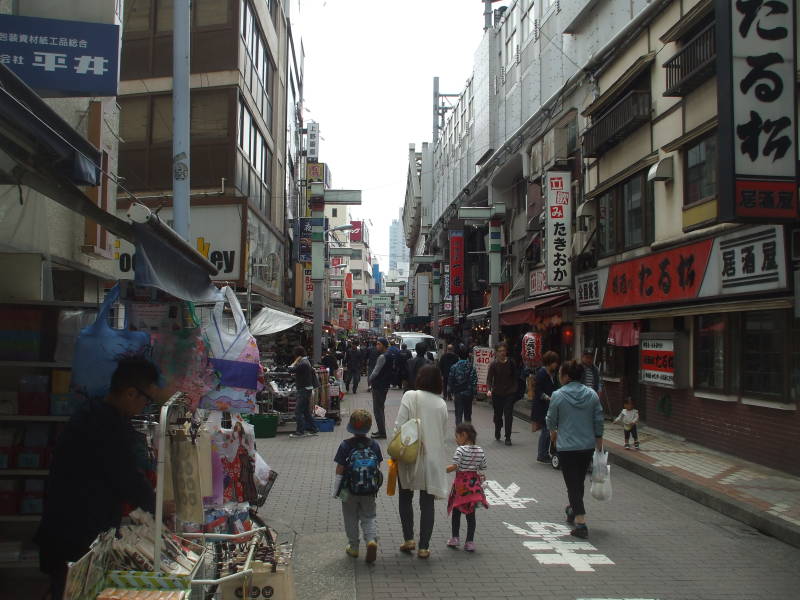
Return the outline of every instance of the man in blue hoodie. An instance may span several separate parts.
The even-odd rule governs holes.
[[[568,494],[569,504],[565,510],[567,520],[576,526],[570,534],[584,539],[588,537],[583,499],[586,473],[591,463],[594,450],[602,451],[604,426],[603,411],[597,393],[592,389],[582,384],[583,367],[578,361],[567,361],[562,365],[560,373],[561,388],[553,392],[546,418],[552,441],[556,444],[561,468]]]

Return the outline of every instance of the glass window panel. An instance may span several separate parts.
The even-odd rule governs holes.
[[[173,17],[173,0],[156,0],[156,4],[157,8],[156,13],[156,32],[165,32],[172,31]]]
[[[685,203],[689,204],[716,196],[717,190],[717,180],[716,171],[717,159],[716,136],[714,135],[703,140],[686,151],[686,186]]]
[[[241,147],[246,158],[250,159],[251,131],[252,127],[251,122],[251,117],[248,110],[243,105],[242,133],[243,132]]]
[[[598,238],[601,254],[608,254],[616,251],[616,234],[614,202],[613,194],[610,191],[600,197],[598,201],[599,210],[598,229]]]
[[[193,139],[228,138],[229,96],[226,91],[197,91],[191,94],[191,134]]]
[[[199,27],[218,25],[224,25],[228,23],[229,15],[229,2],[226,0],[194,0],[192,4],[192,8],[195,18],[195,24]]]
[[[741,389],[743,394],[774,396],[777,400],[784,400],[783,388],[784,366],[784,344],[786,332],[782,311],[742,312],[742,340]]]
[[[624,184],[622,189],[623,199],[624,235],[625,249],[642,245],[644,241],[644,222],[642,188],[642,180],[641,176],[636,176]]]
[[[123,20],[125,33],[130,32],[145,32],[150,30],[151,22],[151,2],[141,0],[137,2],[127,1],[124,5],[124,15]]]
[[[153,97],[152,134],[152,143],[172,142],[172,99],[171,95],[161,95]]]
[[[722,390],[725,386],[725,343],[727,320],[723,314],[697,316],[695,323],[694,384],[695,388],[715,389]]]
[[[117,100],[120,106],[120,137],[127,143],[146,142],[147,140],[149,114],[149,98],[144,97],[140,98],[121,98]]]

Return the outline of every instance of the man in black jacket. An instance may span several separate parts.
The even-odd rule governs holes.
[[[143,359],[128,359],[120,361],[112,377],[108,396],[103,400],[91,400],[72,417],[58,440],[46,485],[43,516],[34,540],[40,548],[40,569],[51,577],[52,600],[62,600],[68,563],[76,561],[88,551],[91,543],[102,531],[119,527],[124,503],[154,513],[155,505],[155,492],[137,462],[137,449],[144,445],[141,435],[133,429],[130,420],[149,404],[163,399],[163,393],[157,386],[159,376],[155,365]]]
[[[295,377],[296,399],[295,416],[297,430],[289,435],[293,438],[303,437],[307,435],[316,436],[318,431],[311,412],[311,397],[315,388],[319,386],[318,378],[302,346],[296,346],[294,350],[295,361],[287,368]]]
[[[376,345],[377,356],[374,368],[370,372],[368,380],[372,390],[374,421],[378,430],[372,434],[372,439],[384,439],[388,436],[386,434],[385,413],[385,402],[388,391],[394,376],[391,360],[387,360],[387,351],[389,347],[388,341],[384,338],[379,338]]]
[[[345,368],[345,380],[346,390],[350,392],[350,385],[352,382],[353,394],[357,393],[358,386],[360,381],[364,358],[364,354],[355,341],[353,341],[351,347],[347,351],[344,358]]]
[[[426,354],[427,347],[425,342],[418,342],[415,347],[416,356],[408,362],[407,369],[407,373],[406,377],[408,382],[406,389],[409,390],[416,390],[416,376],[420,369],[424,366],[431,363]]]
[[[449,344],[444,355],[439,359],[439,367],[443,380],[443,398],[448,401],[448,381],[450,370],[455,363],[458,362],[458,356],[456,355],[454,345]]]
[[[537,371],[535,378],[535,391],[531,417],[533,431],[541,430],[540,437],[538,444],[537,461],[541,463],[550,463],[550,435],[546,423],[546,417],[552,393],[560,387],[557,373],[560,362],[560,357],[556,352],[548,351],[542,357],[543,366]]]

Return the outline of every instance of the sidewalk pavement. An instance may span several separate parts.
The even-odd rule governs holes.
[[[625,450],[624,445],[624,433],[621,425],[607,423],[605,429],[605,446],[612,458],[611,462],[739,521],[796,547],[800,547],[800,478],[687,442],[675,436],[646,427],[639,426],[640,450]]]

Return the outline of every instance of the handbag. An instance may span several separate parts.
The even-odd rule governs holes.
[[[421,424],[420,419],[416,416],[418,413],[418,392],[415,392],[414,412],[415,417],[403,423],[389,445],[387,451],[391,458],[398,462],[406,464],[414,464],[419,456],[421,444]]]
[[[146,332],[113,329],[108,323],[110,310],[120,295],[120,287],[118,283],[107,294],[94,323],[81,330],[76,342],[72,369],[71,390],[86,398],[102,398],[108,394],[112,377],[120,360],[125,358],[148,357],[150,350],[150,335]]]

